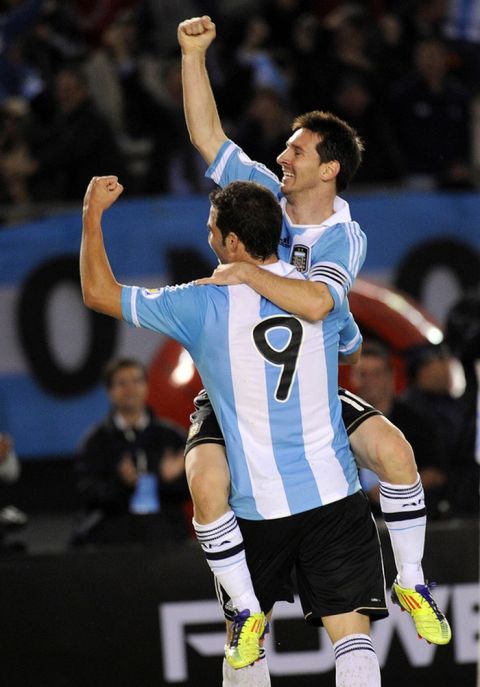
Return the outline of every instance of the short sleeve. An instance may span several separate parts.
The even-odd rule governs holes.
[[[322,282],[327,284],[335,304],[335,308],[339,308],[350,290],[354,280],[361,268],[366,257],[367,240],[365,235],[356,222],[348,222],[334,225],[328,228],[321,240],[313,249],[311,265],[308,275],[309,280]]]
[[[233,181],[254,181],[266,187],[278,196],[280,189],[280,182],[277,176],[261,163],[252,161],[240,147],[228,139],[221,147],[217,154],[216,158],[204,174],[222,187]]]
[[[186,348],[190,348],[198,338],[202,330],[205,314],[208,307],[208,293],[210,287],[198,286],[192,283],[175,286],[168,286],[157,289],[147,289],[134,286],[122,286],[122,316],[131,326],[146,328],[166,335],[176,340]]]

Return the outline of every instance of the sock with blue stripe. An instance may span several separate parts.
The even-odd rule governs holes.
[[[400,485],[379,481],[380,497],[380,505],[389,534],[398,573],[397,582],[403,587],[414,589],[416,584],[425,584],[422,566],[426,527],[426,513],[423,487],[419,476],[413,485]]]
[[[370,637],[365,634],[351,634],[334,643],[333,647],[335,656],[336,676],[336,687],[380,687],[381,683],[380,670],[378,660]]]
[[[234,609],[241,611],[248,608],[251,614],[260,612],[260,606],[254,591],[252,582],[246,559],[243,538],[234,513],[230,510],[215,521],[207,524],[200,524],[193,520],[194,529],[198,540],[204,552],[209,566],[218,581],[230,597]]]

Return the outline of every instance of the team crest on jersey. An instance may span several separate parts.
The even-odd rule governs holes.
[[[309,266],[310,256],[310,251],[309,247],[299,244],[294,245],[291,257],[291,263],[299,272],[303,273],[307,272]]]
[[[149,289],[143,288],[142,291],[143,295],[147,298],[152,298],[150,299],[156,298],[159,296],[162,290],[161,288],[155,288]]]

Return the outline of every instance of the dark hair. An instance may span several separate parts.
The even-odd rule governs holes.
[[[445,343],[435,344],[429,342],[409,348],[406,352],[406,364],[409,381],[414,382],[421,368],[434,360],[448,359],[450,357],[450,353],[449,349]]]
[[[273,193],[266,188],[254,182],[246,181],[234,181],[222,189],[218,188],[211,192],[209,197],[212,205],[217,211],[216,223],[222,235],[224,241],[230,232],[235,233],[244,245],[247,252],[255,259],[264,260],[272,256],[277,256],[277,249],[281,234],[282,218],[281,208]]]
[[[361,162],[364,149],[364,143],[355,130],[343,120],[329,112],[316,110],[301,115],[295,118],[292,125],[293,132],[303,128],[319,135],[320,140],[316,147],[321,163],[333,161],[339,161],[340,169],[336,179],[336,188],[338,193],[342,192],[348,185],[354,176]]]
[[[145,379],[147,378],[147,372],[143,364],[139,360],[132,358],[116,358],[109,361],[104,368],[102,376],[103,382],[107,389],[110,389],[113,384],[114,377],[119,370],[133,367],[139,369],[142,373]]]
[[[370,340],[365,342],[362,348],[361,358],[372,357],[378,358],[382,360],[386,368],[391,371],[393,368],[391,357],[389,350],[379,341],[375,340]]]

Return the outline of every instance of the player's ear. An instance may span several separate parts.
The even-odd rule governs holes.
[[[229,233],[226,238],[226,245],[228,249],[232,251],[236,251],[238,247],[239,241],[238,235],[237,234],[233,232],[229,232]]]
[[[327,162],[321,164],[321,170],[322,180],[329,181],[336,178],[340,170],[340,164],[336,159],[331,161]]]

